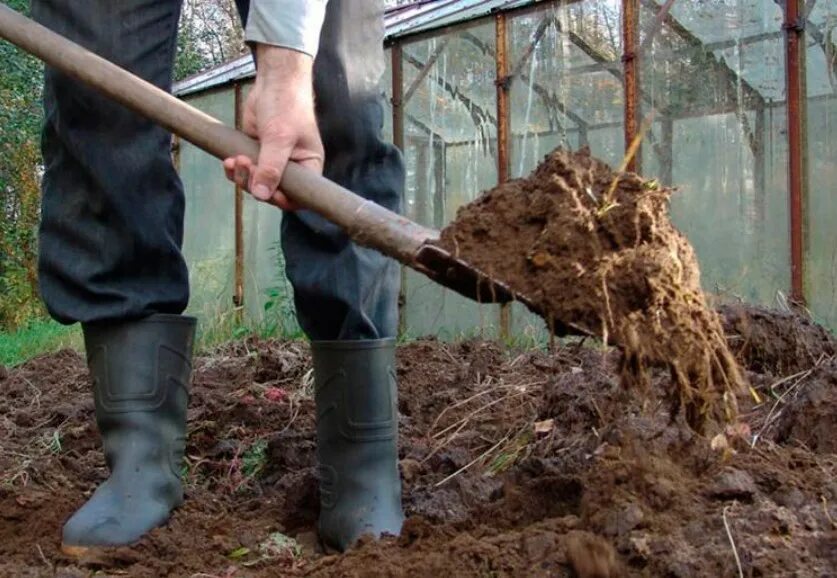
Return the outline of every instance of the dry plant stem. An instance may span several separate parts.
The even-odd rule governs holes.
[[[655,113],[653,110],[642,122],[639,131],[630,144],[626,153],[616,172],[602,204],[601,210],[605,210],[613,203],[612,199],[617,187],[619,180],[619,176],[624,173],[628,166],[636,155],[643,140],[654,119]]]
[[[744,574],[739,556],[734,539],[732,535],[730,526],[728,522],[726,513],[729,506],[725,506],[722,511],[722,516],[724,525],[733,553],[738,570],[739,578],[744,578]]]
[[[831,525],[833,529],[837,530],[837,523],[832,517],[829,511],[828,506],[828,502],[826,496],[822,494],[821,500],[823,507],[824,512]]]
[[[466,423],[471,420],[474,416],[499,403],[513,399],[529,393],[529,392],[525,390],[510,394],[487,403],[472,411],[460,420],[448,426],[442,430],[434,434],[433,435],[433,439],[438,438],[461,424]]]
[[[427,463],[438,451],[445,447],[453,441],[460,432],[461,432],[469,422],[463,421],[458,428],[443,440],[436,445],[420,463],[423,465]]]
[[[530,177],[502,184],[459,210],[456,220],[442,232],[440,244],[482,270],[491,272],[517,292],[528,297],[539,312],[550,311],[547,317],[601,338],[623,350],[620,375],[624,386],[646,390],[650,384],[649,369],[653,366],[668,367],[671,377],[670,403],[672,416],[682,409],[689,423],[698,431],[717,430],[737,414],[736,395],[747,390],[747,385],[727,344],[718,315],[707,306],[699,281],[699,269],[693,248],[673,226],[668,215],[671,190],[631,173],[615,172],[583,150],[574,154],[560,149],[550,154]]]
[[[435,484],[435,488],[441,486],[448,482],[457,476],[488,456],[495,450],[508,440],[510,434],[506,434],[503,438],[487,450],[478,456],[473,460],[455,472],[451,474],[439,482]]]
[[[776,400],[766,418],[764,424],[758,433],[754,436],[751,447],[755,447],[756,443],[762,436],[766,429],[770,426],[773,421],[774,414],[777,408],[790,393],[798,388],[803,382],[803,381],[813,373],[813,369],[801,373],[796,381]]]

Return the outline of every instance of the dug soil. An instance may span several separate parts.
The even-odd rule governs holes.
[[[407,520],[401,536],[364,542],[345,555],[327,555],[318,547],[315,529],[318,506],[310,358],[304,343],[250,340],[221,348],[197,359],[189,417],[188,462],[184,470],[188,500],[166,527],[155,530],[139,544],[78,562],[60,554],[61,525],[107,475],[93,420],[92,400],[81,355],[66,350],[0,373],[0,576],[260,577],[265,576],[559,576],[571,577],[664,576],[677,577],[834,576],[837,560],[837,370],[834,340],[820,328],[794,315],[733,307],[722,312],[727,337],[761,403],[746,394],[739,398],[742,422],[712,440],[698,435],[679,418],[671,419],[664,395],[669,373],[655,369],[646,396],[621,387],[617,353],[579,344],[558,343],[553,351],[520,351],[481,341],[447,344],[426,339],[400,346],[398,354],[401,471]]]
[[[574,153],[559,148],[547,156],[530,176],[505,183],[479,196],[475,201],[459,209],[455,220],[442,231],[440,243],[447,251],[506,284],[549,323],[600,337],[619,346],[623,352],[620,375],[625,386],[649,386],[648,365],[666,366],[671,374],[670,400],[674,409],[683,407],[688,422],[699,430],[718,431],[717,425],[729,421],[736,413],[734,398],[746,385],[725,341],[717,314],[708,308],[700,285],[700,273],[694,249],[669,219],[669,202],[672,190],[632,173],[618,172],[591,156],[588,148]]]

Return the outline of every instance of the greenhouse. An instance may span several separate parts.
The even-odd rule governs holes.
[[[631,169],[678,188],[671,205],[674,220],[698,251],[704,289],[726,299],[789,307],[804,305],[816,320],[837,329],[837,193],[837,6],[829,0],[580,0],[574,1],[440,0],[413,3],[387,11],[387,71],[380,84],[386,103],[384,134],[404,151],[408,169],[404,211],[409,218],[439,229],[454,217],[458,208],[497,183],[530,173],[542,157],[557,147],[589,147],[594,155],[617,167],[633,141],[642,145]],[[292,332],[292,306],[278,246],[281,212],[231,188],[218,162],[184,141],[175,145],[175,158],[187,189],[186,253],[198,292],[192,297],[192,312],[211,320],[243,313],[256,320],[273,310]],[[402,291],[402,334],[456,338],[470,335],[543,338],[543,324],[521,306],[476,305],[406,269]],[[249,55],[179,83],[175,92],[189,103],[233,126],[255,72]]]

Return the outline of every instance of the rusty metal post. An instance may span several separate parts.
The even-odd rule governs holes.
[[[755,112],[754,132],[753,139],[754,169],[755,215],[757,226],[759,229],[759,240],[761,240],[766,222],[767,212],[766,208],[767,204],[766,181],[766,151],[765,143],[767,134],[766,121],[766,111],[764,106],[757,108]]]
[[[237,311],[236,318],[240,323],[242,316],[242,310],[244,303],[244,241],[243,218],[244,191],[236,184],[234,202],[235,238],[235,263],[233,303]],[[235,110],[234,117],[235,128],[241,131],[242,125],[243,107],[242,86],[238,81],[234,86],[234,106]]]
[[[511,79],[509,75],[508,50],[508,23],[506,14],[501,12],[495,16],[496,40],[495,56],[496,70],[497,140],[498,183],[502,184],[509,180],[509,169],[510,165],[509,150],[510,116],[509,97]],[[508,340],[511,334],[511,304],[507,303],[500,306],[499,313],[499,326],[501,339]]]
[[[395,42],[391,48],[391,64],[392,96],[391,100],[392,110],[393,143],[402,153],[406,155],[405,146],[404,123],[404,110],[403,61],[402,46],[400,42]],[[400,337],[406,334],[407,269],[402,265],[401,270],[401,279],[398,303],[399,314],[398,333]],[[402,207],[406,210],[406,199],[402,198]]]
[[[663,153],[661,160],[661,179],[666,186],[672,186],[673,182],[674,130],[674,121],[672,117],[666,115],[661,122],[661,143],[660,147]]]
[[[391,102],[392,106],[393,122],[393,140],[395,145],[404,153],[404,107],[403,96],[404,92],[403,81],[403,68],[402,47],[400,43],[395,43],[391,48],[392,96]]]
[[[789,163],[788,167],[789,181],[789,193],[791,264],[791,300],[801,305],[805,304],[804,279],[804,226],[805,190],[803,125],[804,121],[803,98],[804,76],[804,16],[801,12],[805,9],[802,0],[787,0],[785,4],[785,18],[783,27],[786,35],[786,60],[788,143]]]
[[[624,80],[624,110],[625,132],[625,151],[627,152],[637,135],[639,130],[638,108],[639,104],[638,36],[639,22],[638,16],[639,10],[639,0],[623,0],[622,5],[623,70]],[[627,170],[637,172],[641,171],[641,148],[636,153],[627,166]]]

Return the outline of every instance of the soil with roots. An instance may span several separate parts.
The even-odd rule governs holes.
[[[700,431],[711,430],[735,417],[734,396],[745,389],[745,381],[727,346],[717,315],[707,306],[699,281],[700,274],[696,254],[686,238],[673,225],[669,217],[669,201],[672,190],[632,173],[618,173],[590,155],[589,149],[574,152],[558,149],[546,157],[530,177],[510,181],[480,195],[475,201],[459,209],[455,220],[442,231],[440,243],[447,250],[487,274],[506,283],[514,292],[527,297],[546,320],[616,343],[623,351],[620,374],[625,384],[648,389],[651,364],[669,368],[673,384],[669,395],[674,409],[682,407],[689,422]]]
[[[797,316],[735,306],[722,311],[728,341],[760,401],[745,393],[739,399],[740,421],[721,435],[702,437],[671,411],[666,399],[670,375],[664,369],[651,370],[650,386],[643,395],[620,384],[620,353],[577,343],[558,343],[552,351],[516,350],[481,340],[450,344],[424,339],[398,347],[400,463],[407,520],[400,537],[364,541],[345,555],[327,555],[315,538],[318,498],[315,471],[315,433],[309,352],[303,343],[250,340],[221,347],[196,359],[184,477],[188,499],[170,521],[137,544],[78,562],[63,556],[59,548],[62,524],[107,475],[93,418],[92,399],[82,356],[66,350],[0,373],[0,576],[264,577],[269,576],[556,576],[568,577],[667,576],[673,577],[832,576],[837,565],[837,366],[834,341],[826,331]]]

